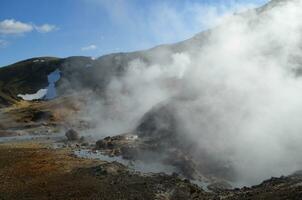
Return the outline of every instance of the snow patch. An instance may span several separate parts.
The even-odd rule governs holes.
[[[61,76],[60,74],[60,70],[56,69],[56,70],[48,75],[48,82],[49,84],[47,88],[41,89],[36,92],[37,93],[31,94],[18,94],[17,96],[22,98],[24,100],[29,101],[41,99],[45,99],[48,100],[56,98],[57,96],[55,85],[55,83],[59,80]]]
[[[19,94],[16,96],[23,98],[21,99],[29,101],[33,100],[42,99],[47,93],[47,89],[41,89],[36,92],[37,93],[31,94],[27,94],[21,95],[23,94]]]
[[[33,61],[34,63],[39,62],[45,62],[45,60],[41,59],[37,59]]]

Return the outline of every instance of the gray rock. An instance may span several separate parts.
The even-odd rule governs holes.
[[[66,138],[67,136],[68,141],[76,141],[80,139],[79,133],[72,129],[69,129],[65,134]]]

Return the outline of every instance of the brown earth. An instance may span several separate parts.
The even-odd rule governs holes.
[[[102,163],[99,161],[76,159],[68,149],[52,150],[47,148],[43,145],[30,142],[23,143],[16,143],[0,144],[0,199],[45,199],[62,198],[66,197],[71,198],[75,197],[84,198],[85,194],[96,189],[93,185],[95,181],[91,178],[81,177],[74,176],[72,171],[77,167],[90,167]],[[77,194],[78,189],[79,190],[81,194]],[[86,184],[90,182],[92,184]]]
[[[24,142],[4,143],[0,144],[0,200],[21,199],[88,199],[115,200],[141,200],[145,199],[150,200],[184,200],[197,199],[216,200],[220,199],[235,200],[256,200],[260,199],[269,200],[301,199],[302,195],[302,173],[297,173],[287,177],[273,178],[263,182],[262,184],[248,188],[229,190],[224,190],[213,192],[206,192],[189,181],[181,179],[176,175],[154,174],[142,174],[137,172],[129,171],[126,166],[115,162],[110,163],[104,161],[76,158],[70,148],[54,149],[50,148],[51,143],[44,141],[22,141]]]
[[[0,144],[0,199],[40,199],[106,199],[110,200],[117,199],[197,199],[207,199],[213,195],[206,193],[194,185],[180,179],[176,176],[170,176],[162,174],[156,174],[144,175],[134,172],[128,171],[126,167],[116,162],[110,163],[94,160],[82,159],[74,157],[70,149],[52,149],[48,148],[48,144],[29,142],[12,143]]]
[[[206,192],[201,188],[187,180],[181,178],[177,175],[168,175],[160,173],[152,174],[144,174],[132,171],[122,164],[115,162],[109,163],[105,161],[78,158],[74,156],[72,146],[64,147],[57,149],[52,148],[54,141],[45,139],[0,143],[0,200],[27,199],[36,199],[40,200],[49,199],[89,199],[112,200],[184,200],[197,199],[216,200],[220,199],[233,200],[256,200],[260,199],[269,200],[302,199],[302,172],[290,176],[270,179],[256,186],[230,190],[224,189],[218,184],[210,186],[213,192]],[[11,107],[0,110],[0,136],[17,136],[24,133],[32,134],[36,131],[40,134],[44,132],[50,135],[55,135],[59,128],[73,126],[67,122],[73,114],[77,112],[81,102],[73,102],[67,97],[48,102],[21,102]],[[127,134],[114,137],[109,137],[99,141],[96,146],[109,155],[115,156],[119,155],[129,159],[134,158],[138,154],[137,150],[144,150],[157,149],[153,144],[137,141],[135,135]],[[184,156],[174,156],[175,160],[183,161]],[[184,171],[191,172],[187,167]]]
[[[85,123],[74,120],[75,114],[80,111],[80,108],[83,102],[82,100],[71,95],[69,96],[63,97],[50,101],[34,101],[30,102],[24,101],[20,101],[12,106],[0,109],[0,137],[7,136],[26,135],[30,134],[34,135],[38,134],[42,134],[56,133],[67,128],[75,125],[79,128],[83,128],[83,123],[85,126]]]

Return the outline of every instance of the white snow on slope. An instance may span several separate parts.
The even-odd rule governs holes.
[[[48,100],[56,98],[57,94],[56,91],[55,84],[60,78],[60,70],[56,69],[56,70],[48,75],[48,82],[49,84],[47,88],[41,89],[36,92],[37,93],[31,94],[18,94],[17,96],[22,98],[23,100],[30,101],[39,99],[43,99],[43,98]]]
[[[41,59],[37,59],[33,61],[34,63],[39,62],[45,62],[45,60]]]
[[[47,89],[41,89],[36,92],[37,93],[31,94],[27,94],[21,95],[23,94],[19,94],[16,96],[23,98],[21,99],[29,101],[33,100],[42,99],[47,93]]]

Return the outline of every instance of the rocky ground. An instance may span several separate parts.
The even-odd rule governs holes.
[[[92,159],[83,159],[74,156],[72,148],[67,147],[58,149],[53,149],[51,144],[53,140],[37,140],[35,141],[24,141],[4,143],[0,144],[0,199],[90,199],[106,199],[110,200],[115,199],[163,199],[177,199],[181,200],[186,199],[266,199],[301,199],[302,193],[302,173],[297,173],[287,177],[273,178],[263,182],[262,184],[248,188],[228,190],[215,190],[215,185],[212,192],[207,192],[202,189],[188,180],[180,178],[176,174],[172,175],[167,175],[162,173],[146,174],[141,173],[130,170],[125,166],[117,162],[109,162]]]
[[[92,199],[110,200],[117,199],[123,200],[148,199],[152,200],[185,199],[207,199],[211,200],[222,199],[301,199],[302,193],[302,173],[297,173],[287,177],[272,178],[256,186],[233,189],[222,182],[214,182],[206,187],[201,187],[197,185],[190,179],[194,173],[194,164],[187,157],[176,150],[169,152],[174,155],[175,165],[182,169],[180,174],[150,173],[136,171],[128,166],[115,161],[110,162],[100,159],[77,157],[74,151],[84,149],[94,152],[97,148],[104,154],[114,157],[119,156],[129,160],[139,159],[140,151],[149,151],[156,148],[153,143],[141,140],[134,133],[104,138],[95,144],[82,138],[78,132],[85,128],[85,123],[77,123],[77,127],[70,123],[64,123],[69,116],[78,109],[76,104],[71,104],[67,98],[49,102],[34,102],[29,104],[24,102],[15,106],[1,110],[0,119],[0,200],[19,199]],[[69,105],[62,110],[62,104]],[[76,132],[69,127],[76,128]]]
[[[0,146],[0,199],[106,199],[110,200],[115,199],[206,199],[214,195],[205,192],[196,186],[187,181],[181,179],[176,176],[170,176],[163,174],[150,174],[146,175],[130,171],[124,166],[116,162],[109,163],[104,161],[87,159],[76,158],[70,149],[66,148],[60,149],[51,149],[48,141],[40,141],[38,142],[27,141],[2,144]]]

